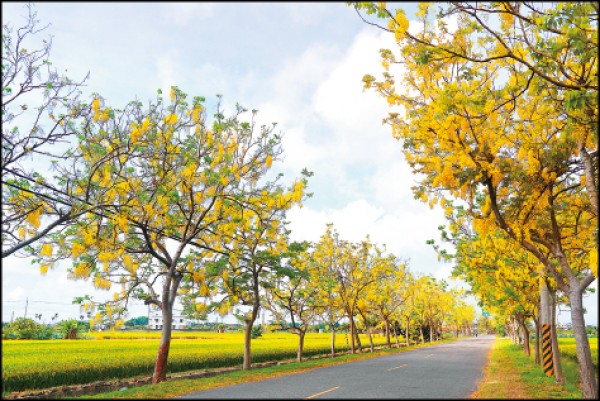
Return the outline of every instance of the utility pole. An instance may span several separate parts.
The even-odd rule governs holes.
[[[552,312],[551,310],[552,306],[550,295],[545,278],[541,276],[540,281],[541,281],[540,292],[540,309],[542,333],[542,357],[544,373],[548,376],[553,376],[554,371],[553,366],[552,341],[551,334]]]
[[[25,319],[27,315],[28,302],[28,298],[26,298],[25,310],[24,317]]]

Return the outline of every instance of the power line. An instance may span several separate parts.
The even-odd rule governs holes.
[[[28,300],[28,302],[48,304],[69,305],[78,306],[78,304],[74,303],[67,303],[51,301],[41,300]],[[27,302],[27,300],[2,300],[2,303],[18,303]],[[145,304],[143,303],[129,303],[130,306],[145,306]]]

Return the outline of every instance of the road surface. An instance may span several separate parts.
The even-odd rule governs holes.
[[[483,376],[482,370],[486,364],[488,352],[495,337],[482,335],[477,337],[462,339],[453,342],[430,346],[405,352],[315,369],[309,371],[253,382],[216,388],[184,395],[177,398],[201,399],[367,399],[466,398],[476,389]]]

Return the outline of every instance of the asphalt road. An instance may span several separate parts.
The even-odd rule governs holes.
[[[187,394],[178,398],[197,399],[379,399],[410,399],[421,398],[440,399],[467,398],[476,388],[483,376],[483,369],[487,361],[487,355],[495,336],[482,336],[464,339],[405,352],[320,368],[261,381],[223,387]]]

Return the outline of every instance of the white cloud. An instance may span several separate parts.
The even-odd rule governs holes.
[[[194,22],[205,20],[215,15],[217,4],[215,3],[206,3],[188,2],[184,3],[174,2],[170,2],[167,4],[162,4],[162,13],[167,22],[171,22],[179,26],[183,26],[187,25],[193,21]]]
[[[303,136],[303,130],[299,128],[292,128],[285,131],[284,137],[282,141],[284,152],[283,157],[286,169],[292,171],[296,174],[304,168],[310,166],[312,166],[328,157],[327,149],[325,148],[318,147],[306,142]]]
[[[309,47],[297,58],[292,59],[285,62],[278,73],[271,81],[273,92],[273,97],[277,98],[281,104],[290,108],[295,112],[290,116],[293,120],[283,120],[282,123],[296,122],[298,117],[297,113],[299,105],[301,111],[307,112],[308,98],[313,92],[316,85],[321,85],[338,61],[339,50],[333,47],[317,43]]]
[[[425,273],[434,273],[439,265],[436,260],[435,251],[425,242],[437,234],[437,227],[442,221],[441,213],[436,213],[429,210],[417,210],[421,208],[400,207],[389,210],[374,205],[363,199],[358,199],[350,202],[340,209],[326,209],[316,210],[310,207],[294,208],[287,213],[293,240],[299,240],[318,241],[325,231],[327,223],[333,223],[334,227],[343,239],[355,242],[362,241],[368,233],[372,241],[381,246],[385,244],[387,251],[405,259],[410,259],[413,271],[421,271]]]
[[[444,264],[435,272],[434,277],[439,280],[445,280],[450,283],[454,282],[453,281],[452,282],[450,278],[452,271],[452,265],[448,264]]]
[[[10,301],[15,301],[19,300],[23,298],[25,294],[25,290],[22,287],[18,286],[10,291],[7,296],[7,300]]]
[[[319,87],[314,98],[315,110],[327,121],[332,125],[345,129],[351,129],[356,132],[371,128],[371,119],[366,119],[365,116],[374,115],[382,115],[382,108],[385,104],[380,98],[371,91],[363,92],[362,76],[381,70],[379,63],[379,49],[392,46],[389,36],[366,29],[359,33],[346,53],[324,82]]]
[[[285,164],[280,167],[294,175],[304,166],[316,173],[309,181],[309,191],[314,192],[314,197],[305,202],[305,207],[292,209],[288,215],[294,240],[318,241],[328,223],[333,223],[342,238],[352,241],[360,241],[370,234],[372,240],[380,245],[386,244],[387,250],[401,257],[411,259],[414,269],[434,273],[438,264],[434,250],[424,242],[439,236],[437,226],[444,223],[441,211],[433,210],[414,199],[410,188],[415,180],[402,155],[401,143],[392,138],[389,127],[382,126],[381,121],[388,111],[387,103],[376,93],[363,91],[362,76],[366,73],[377,74],[381,69],[379,62],[379,48],[394,46],[393,40],[387,35],[364,28],[355,38],[348,49],[332,58],[327,48],[311,47],[296,59],[289,61],[271,81],[274,88],[272,100],[261,105],[261,110],[267,110],[267,116],[279,121],[284,132]]]
[[[178,83],[175,65],[176,65],[174,60],[176,56],[175,56],[174,52],[170,52],[161,56],[156,62],[156,68],[157,80],[158,80],[160,89],[163,91],[163,95],[168,99],[168,96],[171,86],[182,86]]]
[[[333,209],[315,210],[308,207],[298,208],[294,208],[288,213],[288,217],[294,240],[301,240],[318,241],[320,236],[324,234],[327,224],[333,223],[334,227],[343,239],[355,242],[365,239],[366,235],[378,231],[378,236],[380,240],[386,237],[378,230],[373,230],[381,226],[376,222],[384,216],[384,210],[374,206],[362,199],[359,199],[348,203],[345,207],[338,209]]]
[[[316,172],[315,180],[326,180],[335,187],[330,190],[342,192],[350,196],[361,196],[365,188],[357,188],[356,180],[364,178],[374,169],[387,170],[392,162],[401,157],[401,144],[393,139],[387,127],[382,126],[381,122],[387,111],[387,104],[374,92],[363,92],[362,77],[365,73],[379,71],[378,48],[393,45],[387,36],[365,29],[353,41],[351,47],[341,54],[335,49],[319,46],[310,47],[296,60],[289,61],[271,81],[273,92],[272,99],[260,106],[262,117],[267,119],[280,122],[285,134],[283,141],[286,161],[286,171],[295,173],[305,166]]]
[[[414,199],[411,187],[416,184],[417,180],[416,176],[412,173],[402,154],[396,149],[395,153],[386,158],[388,164],[380,164],[369,182],[369,192],[373,193],[373,198],[377,200],[378,204],[388,207],[393,207],[402,204],[414,204],[419,203]]]
[[[382,126],[382,120],[388,113],[387,103],[377,94],[373,90],[363,91],[362,77],[367,73],[376,74],[382,69],[379,63],[379,48],[388,48],[393,45],[388,36],[371,30],[363,30],[356,38],[344,57],[319,87],[313,99],[315,111],[322,117],[332,131],[331,145],[337,147],[337,152],[342,154],[347,163],[357,162],[376,163],[381,161],[383,155],[389,156],[395,147],[388,128]]]
[[[320,23],[320,17],[326,13],[327,8],[327,4],[321,4],[317,2],[310,3],[286,3],[285,5],[290,17],[294,23],[305,25],[314,25]]]
[[[315,138],[311,138],[311,132],[308,126],[320,120],[311,103],[311,98],[318,87],[327,76],[330,70],[338,63],[339,49],[317,43],[308,47],[296,58],[284,60],[278,68],[277,74],[268,78],[264,89],[267,91],[267,96],[262,96],[257,108],[260,112],[257,118],[266,124],[276,121],[285,133],[284,140],[284,147],[292,152],[298,153],[294,147],[303,143],[308,147],[310,142],[315,142]]]
[[[49,270],[43,277],[40,273],[38,264],[33,265],[28,261],[11,256],[3,260],[3,272],[2,281],[3,291],[2,314],[4,322],[8,320],[14,315],[15,318],[24,316],[27,309],[27,317],[32,317],[39,312],[49,318],[52,314],[59,313],[59,319],[79,317],[79,305],[72,304],[72,300],[76,297],[89,294],[99,301],[110,299],[115,289],[108,291],[99,291],[94,289],[90,280],[84,281],[80,280],[76,281],[67,279],[66,262],[59,262],[55,268]],[[146,310],[144,307],[132,307],[130,315],[144,315]]]

